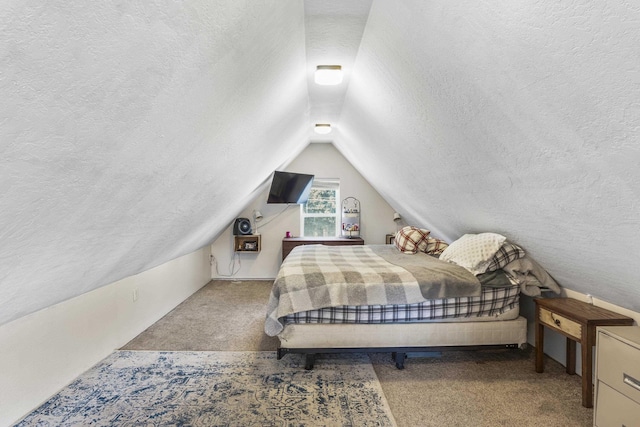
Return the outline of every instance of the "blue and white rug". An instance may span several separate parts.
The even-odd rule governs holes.
[[[84,374],[18,423],[17,426],[208,426],[395,426],[394,421],[370,361],[365,355],[325,356],[317,360],[312,371],[304,370],[303,359],[297,355],[289,355],[277,361],[274,352],[176,352],[116,351]]]

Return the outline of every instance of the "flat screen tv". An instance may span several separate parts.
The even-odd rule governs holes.
[[[275,171],[269,192],[267,203],[274,204],[278,203],[287,204],[303,204],[307,202],[311,188],[313,183],[314,175],[302,174],[290,172]]]

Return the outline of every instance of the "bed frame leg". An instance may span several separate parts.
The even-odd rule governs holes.
[[[400,370],[404,369],[404,362],[406,358],[406,353],[400,352],[394,352],[393,354],[395,362],[396,368]]]
[[[307,353],[305,356],[305,370],[312,370],[314,366],[316,355],[317,354],[311,353]]]

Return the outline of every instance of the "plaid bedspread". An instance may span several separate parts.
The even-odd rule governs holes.
[[[278,335],[283,329],[283,317],[294,313],[330,307],[342,306],[411,304],[433,299],[480,296],[481,286],[477,278],[462,267],[444,262],[425,254],[405,255],[390,245],[344,246],[305,245],[296,247],[285,259],[275,280],[268,304],[265,325],[265,333],[270,336]]]

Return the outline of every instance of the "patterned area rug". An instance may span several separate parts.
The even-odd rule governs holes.
[[[312,372],[304,370],[303,359],[297,355],[289,355],[278,361],[273,352],[172,352],[116,351],[77,379],[16,425],[21,426],[58,426],[81,425],[120,426],[289,426],[396,426],[370,361],[364,354],[325,356],[318,359]]]

